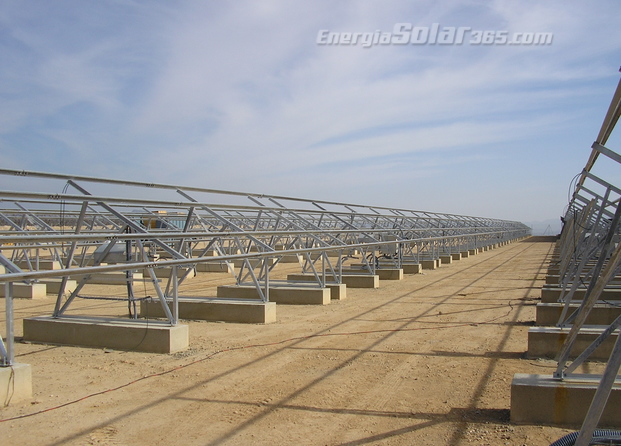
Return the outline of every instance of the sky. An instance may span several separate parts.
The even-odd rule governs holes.
[[[0,164],[6,168],[135,180],[515,220],[531,224],[557,223],[567,204],[571,179],[583,169],[621,74],[621,2],[614,0],[591,2],[572,0],[530,1],[284,1],[0,0]],[[552,41],[546,44],[522,43],[537,33],[551,33]],[[606,146],[619,152],[619,138],[614,133]],[[376,38],[376,44],[363,44],[363,33]],[[321,33],[332,33],[332,43],[322,43]],[[348,33],[359,35],[356,44],[347,41]],[[522,44],[502,43],[505,38]]]

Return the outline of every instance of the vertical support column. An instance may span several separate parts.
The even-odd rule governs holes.
[[[265,293],[264,291],[265,298],[265,302],[269,302],[269,268],[270,270],[269,265],[271,259],[268,257],[266,257],[262,259],[265,270]]]
[[[17,364],[14,360],[14,336],[13,303],[13,282],[4,283],[5,292],[7,344],[6,350],[0,336],[0,400],[1,404],[7,405],[12,402],[16,402],[32,398],[32,374],[30,364]]]
[[[176,265],[172,267],[172,272],[171,276],[172,282],[172,294],[173,292],[172,301],[172,310],[173,322],[172,320],[173,325],[177,325],[179,320],[178,292],[178,270]]]
[[[1,367],[7,367],[14,364],[14,332],[13,309],[13,283],[8,281],[5,285],[6,326],[6,339],[7,341],[6,350],[0,337],[0,349],[2,349],[2,360],[0,364]]]
[[[138,316],[136,306],[134,293],[133,286],[133,270],[128,270],[125,272],[126,280],[126,287],[127,289],[129,317],[132,319],[137,319]],[[132,261],[132,240],[126,240],[125,245],[125,253],[126,261],[129,265]],[[131,228],[128,226],[126,229],[126,233],[131,233]]]
[[[6,316],[7,338],[7,357],[9,365],[12,365],[14,362],[14,339],[13,294],[13,284],[14,283],[10,282],[5,285],[6,307]]]
[[[322,273],[321,278],[321,286],[324,287],[326,286],[326,278],[325,265],[325,261],[327,254],[325,251],[321,253],[321,269]]]

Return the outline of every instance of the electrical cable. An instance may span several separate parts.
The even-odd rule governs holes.
[[[60,230],[61,234],[64,234],[65,224],[65,200],[61,200],[60,205]],[[62,190],[62,195],[66,194],[67,191],[69,186],[69,183],[67,182]],[[60,246],[64,246],[64,242],[62,242]]]
[[[616,445],[621,445],[621,431],[605,429],[596,429],[593,433],[591,438],[588,444],[591,446],[602,445],[607,445],[611,446]],[[550,445],[551,446],[573,446],[578,437],[581,432],[573,432],[564,436]]]
[[[577,184],[578,179],[582,174],[582,172],[581,172],[577,174],[570,180],[568,191],[568,204],[571,203],[571,196],[572,192],[575,192],[575,188]]]
[[[144,332],[142,339],[138,342],[138,344],[130,349],[126,350],[121,350],[124,352],[131,352],[137,350],[144,341],[146,338],[148,333],[149,327],[148,305],[146,305],[146,312],[145,316],[146,322]],[[149,297],[139,299],[139,300],[143,300],[150,299],[150,295]]]
[[[15,393],[15,371],[13,365],[9,366],[11,370],[7,389],[7,396],[4,402],[4,407],[8,406]]]
[[[334,333],[325,333],[294,337],[283,340],[268,343],[256,344],[227,348],[213,352],[202,358],[172,368],[162,372],[153,373],[133,380],[121,385],[90,394],[80,398],[62,404],[38,411],[4,419],[0,419],[0,423],[26,418],[52,411],[83,401],[90,398],[119,390],[147,379],[163,376],[174,372],[208,360],[220,354],[230,352],[254,348],[266,347],[280,345],[290,342],[322,337],[339,336],[349,336],[366,334],[404,332],[430,330],[446,329],[489,324],[507,316],[512,312],[514,308],[511,301],[508,302],[509,310],[506,314],[481,322],[468,322],[438,327],[426,327],[370,330],[350,332]]]

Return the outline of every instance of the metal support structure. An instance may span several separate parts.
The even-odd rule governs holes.
[[[618,289],[621,266],[621,190],[618,186],[594,174],[593,170],[598,159],[597,167],[606,162],[618,169],[621,164],[621,156],[605,145],[621,113],[621,85],[620,81],[586,165],[579,177],[563,218],[563,228],[557,246],[556,266],[558,270],[561,293],[560,302],[565,303],[557,325],[571,328],[559,353],[557,367],[552,376],[561,381],[569,377],[573,380],[580,380],[581,375],[575,372],[601,344],[621,327],[621,316],[607,326],[600,326],[602,332],[590,345],[581,351],[573,361],[568,360],[573,350],[579,333],[586,324],[587,317],[596,304],[605,302],[602,296],[606,290]],[[603,411],[621,365],[621,336],[618,336],[594,397],[574,445],[585,446],[590,443]],[[584,297],[577,309],[570,314],[569,308],[579,289],[584,290]]]
[[[169,324],[177,325],[179,288],[200,263],[216,263],[226,265],[238,285],[254,286],[262,302],[269,302],[270,288],[279,284],[269,276],[275,266],[284,260],[297,256],[301,271],[312,273],[316,281],[308,286],[325,287],[328,282],[342,283],[344,261],[358,252],[367,274],[374,274],[383,262],[399,268],[406,259],[418,262],[421,255],[437,258],[442,250],[460,250],[464,246],[484,247],[529,236],[531,230],[521,222],[288,197],[79,176],[0,169],[0,262],[7,269],[0,277],[0,283],[29,282],[58,278],[61,282],[53,313],[53,318],[64,318],[67,311],[97,277],[114,273],[124,275],[122,294],[127,301],[130,318],[138,318],[134,282],[142,270],[161,305]],[[71,293],[66,292],[68,276],[77,278],[77,284]],[[166,286],[161,285],[158,276],[167,277]],[[12,348],[12,343],[3,356],[5,363]],[[233,265],[240,262],[242,266],[236,270]]]
[[[7,367],[14,364],[14,335],[13,290],[13,282],[7,282],[4,284],[5,288],[5,301],[6,323],[6,347],[0,336],[0,367]]]

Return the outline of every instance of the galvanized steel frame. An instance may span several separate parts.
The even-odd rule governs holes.
[[[199,263],[226,262],[238,285],[253,285],[264,302],[269,301],[270,272],[286,256],[298,255],[301,271],[314,274],[317,287],[325,287],[327,275],[340,284],[343,264],[356,249],[365,263],[369,274],[374,274],[379,256],[400,267],[405,259],[419,260],[423,256],[437,258],[440,252],[458,252],[464,248],[475,249],[524,237],[530,234],[530,229],[521,223],[503,220],[287,197],[80,176],[0,169],[0,185],[9,183],[18,190],[0,190],[0,263],[7,271],[0,276],[0,283],[7,283],[7,310],[12,293],[8,290],[14,282],[34,282],[47,278],[61,278],[53,316],[60,319],[95,273],[125,272],[129,305],[136,302],[132,297],[133,271],[146,270],[170,325],[178,324],[178,288]],[[119,244],[126,256],[121,263],[102,265]],[[59,261],[61,269],[45,270],[40,267],[42,258]],[[67,277],[80,276],[77,288],[70,293],[65,293]],[[0,356],[4,365],[12,363],[11,346],[7,349],[0,346]],[[161,286],[155,270],[172,269],[165,286]],[[234,260],[243,262],[238,272],[231,266]]]
[[[564,223],[558,245],[559,286],[562,290],[560,300],[564,305],[557,326],[571,328],[559,353],[557,367],[553,376],[560,380],[568,379],[579,380],[581,375],[574,372],[585,362],[600,345],[621,327],[621,316],[608,325],[598,337],[570,363],[569,358],[578,336],[595,304],[602,301],[601,297],[605,288],[613,287],[619,288],[618,278],[621,271],[621,187],[592,174],[592,170],[598,160],[604,159],[617,167],[621,167],[621,155],[605,146],[621,114],[621,85],[620,81],[586,165],[578,179],[563,219]],[[589,444],[602,414],[621,365],[621,336],[618,336],[599,385],[575,443],[578,446],[585,446]],[[570,304],[579,288],[585,291],[584,297],[575,311],[570,312]]]

